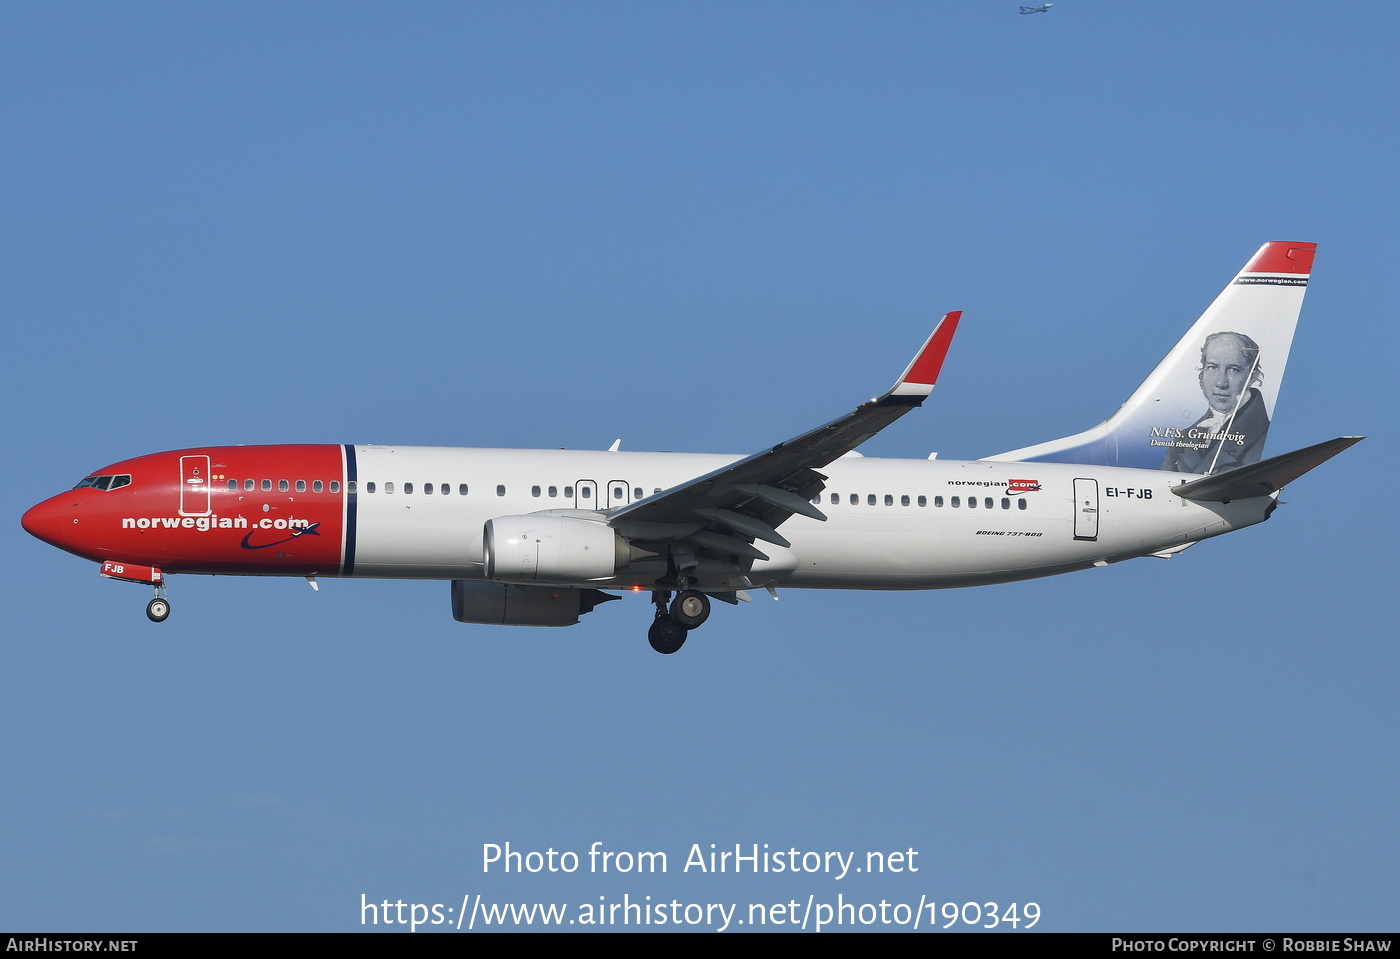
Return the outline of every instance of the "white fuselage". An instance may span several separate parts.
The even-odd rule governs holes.
[[[1170,493],[1190,476],[1159,471],[1054,464],[888,459],[847,455],[823,468],[827,486],[814,501],[829,518],[824,523],[796,514],[780,527],[791,548],[755,543],[771,558],[754,561],[746,576],[750,584],[805,588],[920,589],[977,585],[1036,577],[1156,553],[1263,521],[1273,497],[1257,497],[1228,504],[1191,502]],[[492,518],[554,510],[594,513],[623,506],[729,464],[741,457],[704,454],[358,446],[357,524],[354,576],[407,578],[484,579],[483,526]],[[585,585],[619,588],[650,584],[661,561],[641,556],[612,576]],[[717,565],[701,569],[701,589],[742,589],[744,573]]]

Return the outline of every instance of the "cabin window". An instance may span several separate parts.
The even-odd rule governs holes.
[[[323,481],[317,480],[313,481],[312,490],[318,493],[323,491]]]
[[[894,502],[892,494],[884,494],[884,504],[887,506],[893,506]],[[907,496],[905,500],[907,506]]]
[[[393,494],[395,491],[394,485],[395,486],[394,482],[390,481],[386,481],[384,484],[384,492],[387,494]]]
[[[655,488],[654,490],[654,494],[658,494],[662,492],[662,488]]]
[[[297,480],[295,483],[295,488],[297,492],[306,492],[306,484],[304,480]]]
[[[956,496],[951,496],[950,508],[960,508],[960,497]]]
[[[252,479],[246,479],[244,482],[244,491],[253,491],[255,487],[255,481]]]
[[[917,497],[917,505],[922,508],[927,506],[927,498],[924,494]],[[941,505],[941,501],[940,501],[938,505]]]
[[[850,505],[859,505],[859,496],[855,493],[850,493],[849,499]]]
[[[238,486],[238,481],[234,479],[227,480],[227,489],[231,491],[237,490]]]
[[[976,497],[968,497],[967,502],[967,508],[976,508],[978,505],[978,501]]]
[[[266,492],[272,490],[272,484],[270,479],[263,479],[261,482],[261,490]]]
[[[830,495],[830,505],[839,505],[839,494],[833,492]]]
[[[287,492],[289,489],[289,482],[284,479],[278,481],[278,490],[282,492]]]
[[[424,483],[423,486],[423,493],[428,496],[434,492],[434,485],[431,483]]]
[[[871,506],[876,505],[876,495],[872,493],[867,495],[867,504]]]
[[[983,504],[985,508],[990,509],[994,508],[994,499],[991,497],[985,497]]]
[[[901,496],[901,505],[906,507],[910,505],[910,498],[907,494]]]
[[[450,484],[446,483],[442,483],[440,486],[440,493],[445,496],[450,494]]]
[[[464,483],[459,484],[459,495],[465,496],[468,495],[468,484]]]
[[[330,481],[329,491],[332,493],[338,493],[340,490],[340,485],[339,481]],[[348,485],[348,492],[353,493],[355,492],[355,484],[352,480]]]
[[[502,497],[506,495],[506,489],[505,485],[498,485],[496,488],[496,493],[498,497]]]
[[[1010,510],[1010,502],[1009,498],[1002,498],[1001,503],[1001,508],[1005,510]]]
[[[574,494],[574,488],[571,486],[564,486],[564,496],[567,498],[572,498]]]
[[[558,490],[557,486],[548,486],[548,497],[555,498],[558,494]]]
[[[542,490],[540,486],[536,485],[531,487],[531,493],[532,497],[540,497],[542,494]]]
[[[580,487],[580,494],[583,499],[591,499],[592,487],[584,486],[586,487]]]
[[[1018,498],[1018,509],[1023,510],[1027,509],[1027,501],[1023,498]]]
[[[366,483],[366,492],[373,495],[376,491],[376,484],[373,480]]]

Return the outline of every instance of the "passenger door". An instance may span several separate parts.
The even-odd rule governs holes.
[[[1073,480],[1074,490],[1074,540],[1097,541],[1099,526],[1099,489],[1097,480],[1089,478],[1077,478]]]

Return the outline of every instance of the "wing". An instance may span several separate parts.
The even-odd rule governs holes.
[[[817,470],[852,450],[923,401],[932,391],[960,318],[961,311],[946,314],[891,389],[843,417],[786,442],[609,513],[609,524],[627,539],[669,547],[686,546],[728,558],[769,559],[752,541],[758,539],[785,547],[791,544],[776,529],[795,512],[823,522],[827,517],[810,501],[823,489],[826,477]]]

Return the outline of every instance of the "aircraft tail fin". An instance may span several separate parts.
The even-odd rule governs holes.
[[[1053,462],[1166,470],[1195,474],[1218,473],[1256,462],[1261,458],[1316,249],[1313,243],[1277,241],[1264,244],[1111,419],[1085,432],[990,457],[997,461]]]

